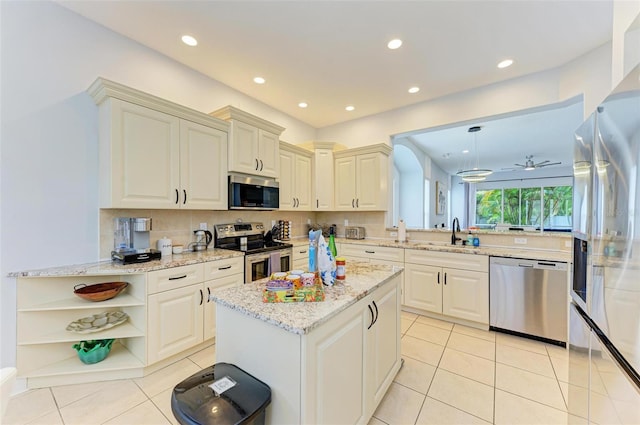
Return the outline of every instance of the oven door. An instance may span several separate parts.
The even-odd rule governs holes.
[[[245,255],[245,282],[252,282],[269,277],[272,271],[269,266],[270,261],[273,253],[280,253],[280,271],[287,271],[291,270],[292,264],[292,248],[254,254]]]

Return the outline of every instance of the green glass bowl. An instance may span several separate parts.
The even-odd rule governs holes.
[[[81,361],[86,364],[94,364],[99,362],[105,359],[109,353],[111,349],[113,343],[116,339],[109,339],[105,340],[99,340],[100,343],[85,351],[84,344],[88,341],[81,341],[80,344],[74,344],[74,348],[76,349],[78,356]]]

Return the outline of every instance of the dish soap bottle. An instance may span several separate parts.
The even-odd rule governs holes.
[[[330,226],[329,243],[329,248],[333,257],[334,261],[337,256],[337,251],[335,241],[335,228],[334,226]]]
[[[474,241],[474,239],[473,235],[470,230],[467,237],[467,244],[468,246],[472,246]]]

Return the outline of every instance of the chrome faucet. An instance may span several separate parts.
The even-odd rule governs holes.
[[[457,217],[455,217],[452,224],[452,230],[451,243],[452,245],[456,245],[456,241],[460,241],[462,239],[458,237],[456,237],[456,231],[459,232],[461,231],[459,225],[459,221]]]

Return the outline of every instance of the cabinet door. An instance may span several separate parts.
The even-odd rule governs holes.
[[[181,120],[180,125],[180,159],[181,179],[180,207],[190,209],[227,210],[227,133],[192,122]]]
[[[446,315],[486,324],[489,324],[489,298],[488,273],[444,268],[445,279],[443,289],[443,300],[442,313]]]
[[[312,209],[311,202],[311,157],[300,155],[295,155],[294,180],[296,203],[296,209],[301,210],[309,211]]]
[[[239,286],[243,284],[244,276],[243,274],[237,274],[205,282],[204,320],[203,325],[203,339],[206,340],[215,337],[216,317],[216,303],[210,300],[211,295],[217,290],[223,289],[235,286]]]
[[[101,116],[104,122],[104,114],[111,116],[111,123],[101,127],[101,131],[110,132],[110,137],[101,133],[101,190],[103,189],[101,206],[106,207],[135,208],[178,208],[176,197],[179,186],[179,118],[116,99],[110,99],[101,106]]]
[[[386,176],[382,177],[380,162],[380,154],[374,153],[359,155],[356,158],[356,207],[361,210],[375,210],[382,209],[383,201],[380,197],[387,191],[385,186],[385,190],[381,190],[380,184],[386,184]]]
[[[367,338],[371,338],[370,348],[370,367],[366,376],[367,388],[369,395],[368,400],[374,400],[369,412],[373,415],[373,411],[383,398],[388,387],[395,377],[394,372],[400,361],[400,345],[399,341],[400,325],[398,283],[386,283],[384,288],[375,292],[372,302],[376,314],[376,318],[374,323],[367,333]]]
[[[344,158],[339,158],[335,160],[335,196],[334,198],[336,210],[351,210],[355,209],[356,189],[356,166],[355,157],[346,157]]]
[[[259,167],[257,171],[259,175],[278,178],[280,169],[279,168],[279,136],[275,134],[259,129],[258,132],[258,151]]]
[[[334,163],[332,150],[326,149],[316,149],[314,157],[314,168],[313,172],[314,178],[314,184],[315,200],[312,201],[314,209],[320,211],[332,211],[334,203]]]
[[[295,165],[295,153],[284,150],[280,150],[280,169],[279,192],[280,210],[293,210],[296,203],[294,191],[295,181],[294,171]]]
[[[229,171],[233,171],[251,174],[257,174],[259,168],[258,153],[258,129],[251,125],[238,121],[233,121],[231,128],[231,141],[229,145],[229,160],[228,165]]]
[[[405,288],[404,299],[405,305],[440,314],[442,313],[442,296],[444,277],[442,269],[439,267],[411,264],[405,264]]]
[[[364,336],[372,317],[364,302],[360,302],[309,333],[306,348],[307,363],[306,372],[308,379],[303,380],[304,405],[302,423],[332,424],[343,423],[363,423],[368,419],[365,408],[364,378],[365,362]]]
[[[202,283],[148,296],[148,351],[147,356],[149,364],[171,356],[198,344],[203,341],[203,311],[204,295]]]

